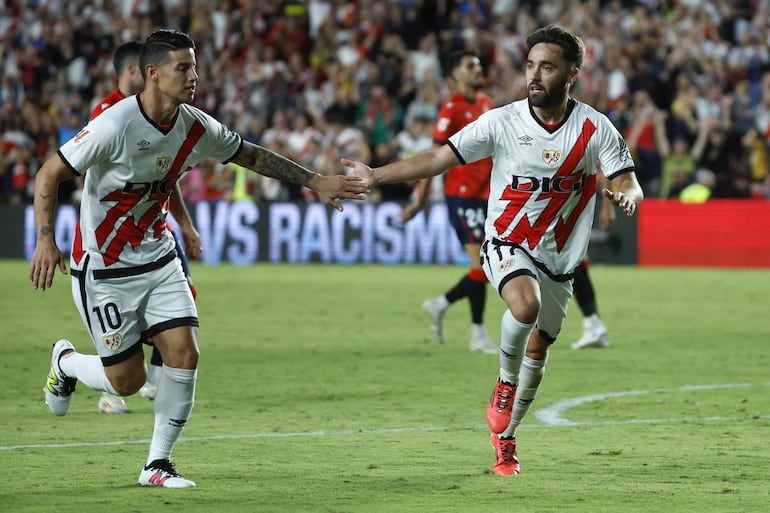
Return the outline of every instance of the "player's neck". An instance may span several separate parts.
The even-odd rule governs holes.
[[[172,122],[177,111],[179,104],[160,92],[154,92],[146,89],[138,95],[144,113],[154,122],[160,126],[167,125]]]
[[[465,99],[471,102],[475,101],[478,93],[479,89],[474,87],[468,86],[459,85],[456,91],[463,95]]]
[[[137,91],[131,84],[129,80],[124,82],[118,82],[117,89],[124,98],[137,94],[142,91],[141,89]]]
[[[563,102],[556,106],[545,108],[532,106],[532,110],[539,120],[546,125],[557,125],[563,121],[568,109],[568,100],[566,97]]]

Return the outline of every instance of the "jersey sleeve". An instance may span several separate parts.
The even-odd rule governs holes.
[[[88,123],[78,134],[60,147],[58,153],[62,159],[72,170],[76,175],[80,175],[96,164],[109,159],[110,153],[115,146],[119,136],[117,125],[104,122],[104,118],[101,116]]]
[[[452,147],[460,158],[463,164],[475,162],[491,155],[494,148],[493,132],[494,116],[490,115],[493,111],[489,111],[477,119],[464,127],[449,138],[448,142]]]
[[[622,171],[634,169],[635,165],[627,144],[622,136],[619,132],[606,116],[602,116],[601,120],[602,124],[602,139],[599,151],[598,158],[603,173],[607,178],[611,179]]]
[[[201,141],[203,153],[223,163],[229,162],[237,153],[240,149],[243,143],[241,136],[211,116],[197,109],[197,114],[205,126],[205,136]]]

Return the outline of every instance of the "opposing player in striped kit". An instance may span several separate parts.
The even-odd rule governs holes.
[[[528,55],[525,66],[528,98],[490,110],[449,138],[448,143],[425,153],[375,169],[356,162],[342,161],[373,188],[377,184],[410,181],[434,176],[459,164],[492,157],[493,164],[484,243],[480,252],[485,273],[508,307],[502,318],[499,374],[486,411],[496,457],[493,472],[500,475],[519,474],[520,466],[516,452],[516,430],[533,401],[542,380],[549,349],[560,333],[571,297],[573,271],[586,254],[594,215],[598,172],[603,172],[612,185],[601,192],[627,215],[633,215],[644,197],[634,172],[634,164],[625,141],[606,116],[568,95],[578,76],[586,48],[580,38],[554,25],[534,31],[527,39]]]
[[[65,261],[56,244],[53,231],[56,193],[59,183],[87,171],[71,263],[73,297],[99,355],[87,355],[76,352],[72,343],[61,339],[53,345],[49,373],[44,390],[46,403],[54,415],[66,415],[77,380],[90,388],[124,396],[137,392],[147,379],[141,343],[151,340],[160,352],[164,363],[154,404],[155,422],[146,465],[140,470],[138,482],[145,487],[190,488],[196,483],[179,475],[170,460],[172,449],[192,411],[199,355],[196,339],[197,309],[175,251],[174,240],[166,224],[168,206],[180,226],[185,246],[192,259],[201,255],[201,240],[183,203],[168,200],[187,170],[205,157],[235,163],[264,175],[312,188],[324,202],[341,209],[338,199],[360,199],[367,188],[360,178],[318,175],[271,151],[243,140],[241,136],[192,105],[197,81],[194,41],[185,33],[163,29],[150,34],[142,47],[140,62],[146,85],[141,93],[119,102],[101,114],[43,164],[36,177],[34,202],[37,242],[30,265],[30,279],[36,290],[50,288],[57,268],[66,273]]]

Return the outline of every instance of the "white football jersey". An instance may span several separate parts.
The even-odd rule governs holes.
[[[493,161],[485,234],[487,239],[496,239],[521,247],[554,278],[571,274],[586,253],[593,221],[596,198],[597,161],[607,178],[612,178],[623,171],[633,170],[634,164],[625,141],[607,117],[584,103],[570,99],[568,114],[560,125],[551,130],[536,119],[530,109],[528,99],[523,99],[489,111],[451,137],[449,142],[463,162],[472,162],[492,155]]]
[[[95,269],[140,266],[157,260],[174,250],[175,244],[166,224],[169,197],[179,179],[193,166],[207,156],[225,162],[234,156],[242,144],[241,137],[209,115],[188,104],[181,104],[172,125],[165,129],[152,122],[143,111],[136,95],[115,104],[93,120],[78,134],[59,149],[59,156],[79,175],[87,170],[81,202],[80,217],[74,241],[71,262],[73,268],[78,269],[85,253],[91,256],[89,266]]]

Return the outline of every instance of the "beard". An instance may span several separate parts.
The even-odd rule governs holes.
[[[530,105],[540,108],[547,109],[558,106],[563,102],[566,95],[566,82],[558,84],[555,87],[541,90],[533,93],[528,87],[528,98]]]

